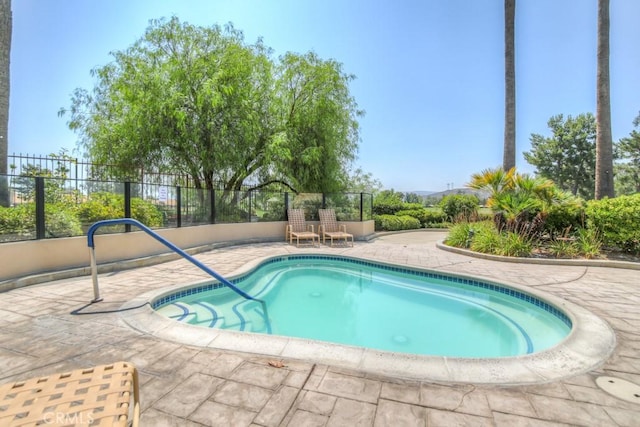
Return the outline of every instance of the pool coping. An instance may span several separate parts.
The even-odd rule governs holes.
[[[181,323],[163,316],[151,308],[150,302],[179,290],[207,283],[212,281],[176,285],[144,293],[121,306],[121,319],[135,330],[159,338],[183,344],[216,349],[253,353],[278,359],[295,359],[331,365],[378,375],[392,376],[411,380],[504,385],[536,384],[554,381],[592,370],[603,364],[612,353],[616,344],[615,334],[607,323],[589,311],[575,304],[545,292],[525,286],[497,282],[492,279],[455,273],[442,273],[436,269],[386,263],[365,257],[343,257],[380,264],[477,280],[518,290],[544,300],[562,310],[571,320],[573,327],[569,335],[557,345],[549,349],[529,355],[498,358],[457,358],[441,356],[428,356],[391,352],[307,339],[209,328]],[[226,278],[233,279],[248,273],[270,259],[281,256],[268,256],[251,260]]]

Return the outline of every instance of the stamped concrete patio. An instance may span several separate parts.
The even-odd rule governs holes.
[[[55,273],[44,283],[0,293],[0,383],[122,360],[136,364],[141,374],[142,425],[155,426],[450,426],[544,426],[567,425],[592,426],[638,426],[640,417],[640,397],[635,388],[622,389],[622,399],[606,392],[595,383],[602,375],[640,385],[640,292],[638,285],[640,271],[589,265],[537,265],[486,260],[440,250],[435,244],[445,236],[443,232],[415,232],[382,236],[370,242],[357,242],[353,248],[296,248],[283,242],[245,245],[213,250],[195,257],[222,274],[232,274],[256,259],[281,254],[327,252],[476,276],[507,284],[531,287],[579,305],[605,320],[615,332],[616,343],[609,357],[587,371],[541,383],[513,385],[429,381],[395,377],[312,360],[276,358],[285,365],[279,368],[268,365],[275,357],[184,344],[132,328],[122,318],[121,306],[142,294],[168,286],[202,281],[208,277],[186,261],[175,261],[100,275],[100,288],[105,301],[85,308],[93,296],[90,276],[55,281]]]

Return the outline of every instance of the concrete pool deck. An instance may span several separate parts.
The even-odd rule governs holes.
[[[528,384],[482,384],[481,376],[491,372],[523,370],[517,363],[506,368],[496,362],[475,374],[464,366],[450,367],[447,372],[460,372],[477,381],[449,381],[426,373],[423,377],[393,374],[357,363],[344,365],[344,354],[329,357],[304,345],[298,346],[301,353],[248,353],[257,349],[249,342],[246,347],[215,346],[206,332],[187,345],[184,331],[164,325],[149,329],[131,327],[131,319],[142,314],[145,307],[125,312],[118,310],[125,304],[166,287],[205,281],[208,276],[184,260],[103,274],[99,278],[103,302],[85,307],[94,296],[90,276],[57,280],[0,293],[0,383],[121,360],[132,362],[141,372],[142,425],[164,426],[237,425],[273,426],[410,425],[536,425],[635,426],[640,415],[640,398],[632,384],[640,384],[640,293],[637,270],[578,265],[543,265],[505,262],[475,258],[438,249],[435,243],[446,235],[442,232],[415,232],[382,236],[370,242],[357,242],[353,248],[297,248],[281,242],[225,247],[195,257],[225,276],[242,270],[245,265],[268,256],[296,253],[332,253],[430,269],[446,273],[471,275],[505,284],[528,288],[563,300],[601,318],[616,334],[602,354],[605,359],[584,371],[565,370],[564,364],[548,360],[556,375]],[[620,387],[620,398],[606,392],[595,383],[601,376],[613,377],[628,388]],[[283,361],[283,368],[268,365],[271,360]]]

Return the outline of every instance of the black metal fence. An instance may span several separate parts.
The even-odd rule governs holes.
[[[297,194],[285,192],[204,190],[182,185],[169,185],[164,182],[124,182],[84,179],[65,177],[26,176],[21,174],[0,175],[0,186],[5,189],[8,207],[0,207],[0,242],[76,236],[85,234],[88,227],[98,220],[117,218],[135,218],[151,228],[168,228],[220,223],[243,223],[265,221],[285,221],[287,208],[304,208],[308,220],[317,220],[318,208],[334,208],[339,221],[362,221],[372,219],[373,195],[366,193],[347,193],[325,194],[307,193]],[[101,227],[100,232],[118,232],[129,231],[126,226]]]
[[[167,173],[152,169],[138,168],[133,168],[126,173],[122,173],[116,166],[105,164],[98,164],[82,160],[63,153],[58,155],[53,154],[47,155],[16,154],[8,155],[8,175],[13,176],[48,176],[62,178],[77,182],[82,180],[111,181],[115,180],[119,181],[140,182],[162,185],[175,186],[195,187],[192,177],[186,174]]]

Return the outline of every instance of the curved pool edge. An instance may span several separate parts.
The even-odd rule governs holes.
[[[302,360],[381,375],[399,377],[405,379],[427,381],[503,385],[515,385],[545,383],[569,377],[595,369],[604,363],[614,351],[616,344],[615,333],[606,322],[580,306],[545,292],[518,285],[501,285],[527,292],[561,308],[572,321],[573,327],[569,335],[557,345],[549,349],[529,355],[498,358],[460,358],[416,355],[390,352],[307,339],[207,328],[176,322],[156,312],[147,304],[140,308],[134,308],[181,289],[191,287],[200,283],[173,286],[145,293],[122,305],[121,319],[128,325],[141,333],[182,344],[221,350],[250,353],[277,358]],[[278,257],[269,256],[250,261],[234,273],[230,278],[246,274],[267,260]],[[351,258],[386,264],[377,260],[345,256]],[[434,271],[438,270],[412,267],[402,265],[411,269]],[[460,274],[451,274],[460,277],[470,277]]]

